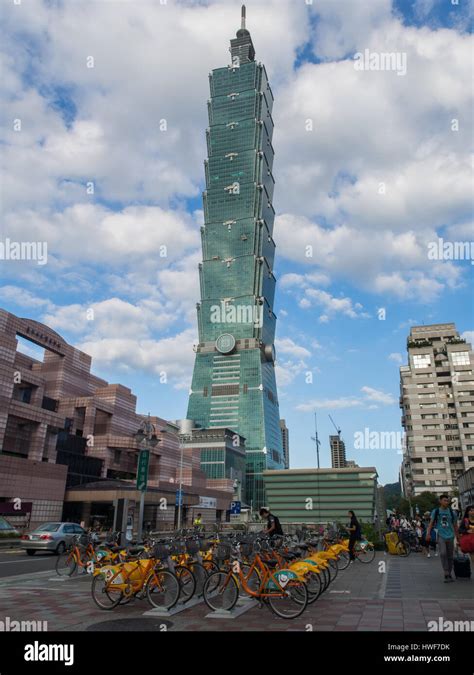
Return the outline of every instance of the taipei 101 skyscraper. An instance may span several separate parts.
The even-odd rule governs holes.
[[[274,346],[276,319],[273,308],[276,281],[272,271],[276,246],[272,238],[275,212],[272,205],[274,186],[272,171],[274,152],[272,145],[273,125],[272,115],[273,97],[263,64],[256,62],[252,38],[246,27],[245,6],[242,6],[242,26],[231,42],[231,62],[229,66],[213,70],[209,77],[211,98],[208,102],[209,126],[207,133],[208,158],[205,162],[206,189],[203,195],[205,223],[201,229],[203,261],[199,266],[201,302],[197,306],[199,337],[187,416],[202,428],[229,428],[245,438],[246,468],[244,499],[255,509],[265,503],[262,472],[267,469],[284,469],[284,463],[275,375],[275,351]]]

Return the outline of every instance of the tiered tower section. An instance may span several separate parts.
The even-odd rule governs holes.
[[[242,27],[231,42],[232,65],[214,70],[210,75],[209,126],[207,133],[208,158],[205,162],[206,190],[203,195],[205,225],[201,228],[203,260],[199,267],[201,300],[197,307],[199,335],[193,380],[187,416],[204,428],[227,427],[246,438],[246,501],[256,509],[264,503],[262,470],[284,468],[284,462],[275,376],[275,356],[274,343],[276,318],[273,312],[275,278],[272,271],[275,251],[273,236],[274,214],[273,202],[274,180],[272,173],[274,154],[272,145],[273,125],[272,114],[273,98],[264,66],[255,61],[255,53],[250,34],[245,28],[245,11],[243,7]]]

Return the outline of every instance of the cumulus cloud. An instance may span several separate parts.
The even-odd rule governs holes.
[[[197,341],[194,330],[186,330],[172,337],[157,340],[149,339],[135,339],[131,337],[106,338],[86,341],[79,343],[79,348],[92,356],[95,366],[113,369],[118,372],[134,373],[139,372],[157,375],[163,384],[172,383],[175,388],[182,389],[188,389],[191,383],[191,376],[194,359],[192,344]]]
[[[311,352],[306,348],[296,344],[291,338],[281,338],[276,340],[276,348],[280,354],[287,354],[297,358],[301,358],[302,359],[311,357]]]

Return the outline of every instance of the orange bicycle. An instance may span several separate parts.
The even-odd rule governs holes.
[[[308,594],[304,578],[297,573],[289,569],[274,569],[279,563],[275,560],[268,560],[264,563],[257,551],[251,563],[244,573],[240,556],[227,544],[218,544],[229,548],[229,555],[231,562],[228,570],[223,569],[210,574],[203,588],[204,600],[210,609],[215,611],[232,610],[238,601],[241,588],[249,596],[266,603],[277,616],[286,619],[293,619],[301,615],[307,606],[308,602]],[[250,553],[249,544],[240,543],[241,555],[248,557]]]
[[[55,569],[58,576],[72,576],[77,568],[86,568],[88,563],[95,559],[95,550],[92,539],[89,534],[74,536],[71,542],[71,546],[57,557]]]

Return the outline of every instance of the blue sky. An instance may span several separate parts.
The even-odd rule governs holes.
[[[431,241],[472,241],[472,196],[469,157],[472,98],[468,2],[451,3],[446,0],[342,0],[307,3],[296,0],[248,0],[247,15],[258,58],[265,63],[274,90],[275,204],[277,350],[280,411],[289,426],[292,467],[315,465],[313,411],[317,408],[322,465],[329,465],[328,436],[334,432],[328,414],[340,425],[349,456],[362,465],[376,465],[382,483],[396,481],[401,457],[396,450],[353,450],[356,431],[400,431],[398,366],[406,361],[406,338],[411,325],[452,321],[469,340],[473,333],[472,266],[469,260],[429,260],[426,252]],[[174,419],[185,416],[196,337],[197,265],[199,261],[208,71],[228,63],[228,44],[239,24],[239,2],[117,2],[80,0],[49,3],[32,0],[18,6],[3,2],[4,38],[2,89],[2,240],[48,242],[48,264],[1,261],[0,305],[11,312],[46,322],[73,344],[93,355],[94,372],[110,381],[128,385],[138,396],[139,410]],[[376,54],[391,52],[406,55],[406,76],[393,71],[355,71],[354,55],[367,49]],[[21,130],[13,130],[14,120],[21,120]]]

